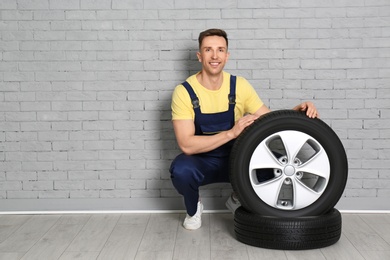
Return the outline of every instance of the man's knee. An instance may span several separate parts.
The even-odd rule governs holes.
[[[193,185],[196,180],[199,179],[199,171],[197,168],[197,166],[193,157],[187,155],[181,154],[175,158],[171,165],[170,170],[172,182],[175,184],[188,185]]]

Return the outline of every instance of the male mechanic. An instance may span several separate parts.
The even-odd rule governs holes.
[[[179,193],[183,196],[187,212],[183,225],[185,229],[194,230],[201,227],[201,215],[204,208],[199,196],[199,187],[208,184],[222,182],[229,182],[229,154],[234,141],[244,129],[253,123],[258,117],[271,111],[261,100],[252,86],[245,78],[231,75],[223,70],[229,57],[228,46],[228,38],[226,32],[220,29],[209,29],[200,33],[198,40],[199,44],[199,50],[197,56],[202,65],[201,71],[189,77],[186,81],[175,88],[172,98],[172,119],[175,135],[179,146],[183,153],[177,156],[172,163],[170,168],[172,183]],[[309,118],[314,118],[318,116],[316,108],[312,102],[303,102],[292,109],[305,112]],[[233,211],[240,206],[238,199],[232,194],[225,205]]]

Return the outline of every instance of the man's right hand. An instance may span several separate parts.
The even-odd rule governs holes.
[[[245,128],[252,124],[258,117],[257,115],[247,115],[237,120],[234,126],[231,130],[229,130],[231,135],[233,139],[237,138]]]

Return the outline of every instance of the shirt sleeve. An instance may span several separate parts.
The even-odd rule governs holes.
[[[248,113],[253,114],[264,104],[263,102],[253,87],[246,79],[241,77],[240,80],[242,80],[242,84],[244,92],[244,109],[245,113]]]
[[[171,108],[172,112],[172,120],[194,120],[194,113],[190,97],[183,85],[178,85],[175,89],[172,96]]]

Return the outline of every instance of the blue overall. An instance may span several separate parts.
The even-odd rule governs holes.
[[[183,196],[188,215],[193,216],[197,210],[197,203],[199,199],[199,187],[208,184],[222,182],[229,182],[229,172],[228,165],[229,155],[234,141],[231,141],[209,152],[192,155],[179,154],[173,161],[170,168],[172,183],[179,193]],[[236,76],[230,76],[230,93],[226,100],[229,104],[229,109],[223,112],[208,114],[203,114],[200,109],[199,100],[193,89],[188,82],[184,82],[183,85],[189,93],[192,103],[195,115],[194,123],[195,125],[195,135],[210,135],[231,129],[235,123],[235,113],[234,113],[236,93]]]

